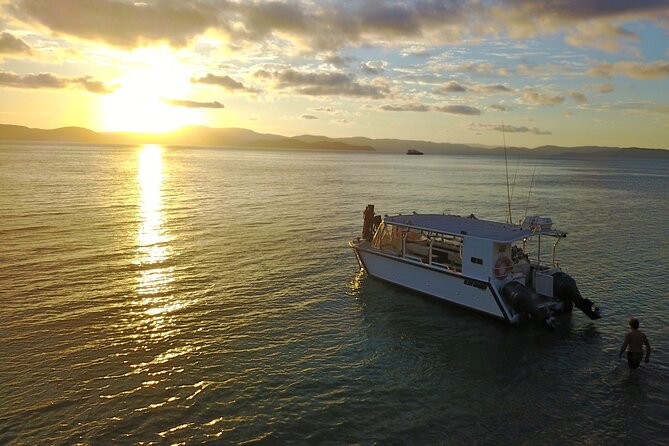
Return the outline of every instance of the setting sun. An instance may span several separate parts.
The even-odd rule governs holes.
[[[190,77],[185,67],[170,54],[168,50],[145,50],[136,50],[136,56],[141,62],[136,69],[131,70],[118,82],[119,86],[114,93],[102,98],[102,127],[108,131],[159,132],[173,130],[184,125],[201,123],[203,118],[200,110],[170,105],[165,100],[187,96],[190,89]]]

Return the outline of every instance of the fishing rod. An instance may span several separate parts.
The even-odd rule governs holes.
[[[529,188],[527,200],[525,210],[525,217],[527,216],[527,212],[529,205],[530,197],[534,180],[536,170],[537,162],[535,158],[534,168],[533,166],[533,171]]]
[[[507,148],[505,138],[505,126],[503,122],[502,125],[503,140],[504,148],[505,163],[506,173],[507,198],[508,211],[507,209],[507,223],[512,223],[511,208],[511,195],[509,181],[508,161],[507,152]]]

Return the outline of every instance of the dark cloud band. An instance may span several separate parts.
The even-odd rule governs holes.
[[[169,105],[181,107],[194,108],[224,109],[225,108],[223,104],[217,101],[205,102],[200,102],[189,100],[162,98],[162,101]]]
[[[0,86],[28,89],[62,89],[71,87],[84,89],[92,93],[101,94],[108,94],[113,92],[115,86],[107,86],[102,82],[94,79],[89,76],[75,77],[65,77],[50,73],[30,74],[22,75],[11,72],[0,71]]]

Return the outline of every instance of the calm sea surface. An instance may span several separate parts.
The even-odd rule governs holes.
[[[656,160],[510,160],[515,220],[535,212],[552,217],[557,227],[570,233],[557,250],[562,267],[576,279],[582,292],[604,309],[605,318],[592,322],[579,312],[565,318],[554,333],[513,326],[374,280],[361,273],[347,242],[360,234],[364,206],[373,202],[379,212],[445,212],[504,220],[506,201],[505,162],[498,158],[168,148],[154,146],[117,148],[76,146],[0,145],[0,444],[447,444],[666,444],[669,439],[668,277],[669,255],[669,162]],[[617,354],[630,317],[638,317],[654,348],[650,363],[632,374]]]

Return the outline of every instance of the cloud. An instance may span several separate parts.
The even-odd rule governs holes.
[[[445,83],[438,87],[433,90],[437,93],[443,94],[452,93],[466,92],[467,88],[464,86],[453,80],[452,80]]]
[[[515,71],[518,75],[542,78],[546,78],[552,76],[579,76],[582,74],[582,70],[580,66],[574,66],[570,64],[560,63],[534,64],[521,63],[517,65]]]
[[[490,85],[478,85],[471,87],[471,90],[477,93],[485,95],[510,94],[514,93],[514,90],[502,84],[494,84]]]
[[[666,10],[667,4],[666,0],[644,0],[635,2],[631,2],[620,0],[592,0],[588,2],[582,2],[578,0],[564,0],[557,2],[544,3],[533,0],[527,0],[520,2],[527,5],[531,5],[535,8],[539,8],[545,14],[568,18],[576,18],[584,20],[597,18],[616,17],[622,17],[628,15],[641,14],[645,13],[645,17],[659,11]]]
[[[426,47],[419,45],[413,45],[406,48],[402,49],[400,53],[402,56],[406,57],[408,56],[420,58],[427,58],[432,55],[430,51]]]
[[[400,105],[383,105],[378,108],[383,111],[400,112],[426,112],[430,110],[428,106],[420,104],[404,104]]]
[[[207,102],[200,102],[188,100],[175,99],[165,98],[161,98],[163,102],[169,105],[181,107],[194,108],[204,108],[221,109],[225,108],[224,105],[217,101]]]
[[[510,111],[511,109],[512,108],[508,106],[503,104],[493,104],[489,106],[490,109],[498,111]]]
[[[586,85],[585,88],[591,91],[595,91],[596,92],[606,94],[614,91],[614,87],[613,84],[609,83],[605,83],[601,84],[594,84]]]
[[[195,83],[211,85],[218,86],[230,91],[240,91],[253,93],[257,93],[260,91],[255,89],[246,87],[242,83],[235,80],[229,76],[225,75],[221,76],[209,73],[203,77],[195,77],[191,78],[191,83]]]
[[[376,99],[387,97],[390,93],[389,85],[383,79],[376,79],[368,83],[360,83],[352,76],[339,72],[322,72],[302,71],[290,68],[276,71],[260,70],[253,74],[256,78],[272,81],[278,90],[290,90],[297,93],[309,96],[335,96],[366,97]]]
[[[317,116],[309,114],[303,114],[299,117],[302,119],[309,120],[314,120],[319,119]]]
[[[385,70],[387,63],[383,61],[369,61],[361,63],[361,69],[364,73],[372,75],[377,75],[382,74]]]
[[[442,106],[438,106],[434,108],[436,110],[440,112],[452,114],[473,115],[479,115],[483,112],[479,109],[474,107],[463,105],[446,105]]]
[[[588,76],[595,77],[610,78],[612,74],[613,69],[613,65],[609,63],[605,62],[600,62],[588,69],[586,73]]]
[[[92,93],[101,94],[109,94],[113,92],[117,86],[107,86],[101,81],[96,80],[88,76],[69,79],[71,84],[78,84],[84,87],[88,91]]]
[[[332,107],[323,106],[312,109],[315,112],[321,112],[331,114],[337,114],[338,112],[339,111]]]
[[[115,86],[111,87],[105,85],[100,81],[95,80],[89,76],[75,77],[65,77],[50,73],[31,74],[21,75],[12,72],[0,71],[0,85],[8,87],[27,89],[62,89],[70,87],[80,88],[96,94],[108,94],[113,92]]]
[[[655,117],[659,117],[666,121],[666,116],[669,115],[669,103],[660,103],[646,100],[648,101],[622,101],[608,104],[604,104],[597,106],[597,109],[602,110],[612,111],[636,115],[643,115]]]
[[[545,105],[555,105],[563,103],[566,97],[560,95],[554,94],[542,93],[532,88],[526,88],[523,92],[523,96],[522,98],[523,102],[530,104]]]
[[[508,133],[528,133],[536,135],[548,135],[553,134],[549,131],[545,131],[535,127],[517,126],[504,125],[488,124],[472,124],[470,125],[470,129],[475,130],[479,130],[494,131]]]
[[[609,78],[615,75],[620,75],[642,80],[655,80],[669,77],[669,61],[659,60],[647,63],[632,61],[623,61],[612,64],[607,62],[602,62],[595,65],[588,70],[587,74],[594,77],[600,77]]]
[[[243,20],[243,27],[249,35],[254,36],[263,37],[275,32],[285,32],[298,33],[308,27],[308,22],[309,18],[305,15],[305,11],[299,3],[273,1],[271,2],[238,2],[236,12],[240,15]]]
[[[166,42],[175,47],[185,46],[189,40],[217,24],[219,9],[204,1],[184,2],[173,0],[166,0],[158,2],[130,2],[114,0],[18,0],[8,8],[15,16],[25,21],[42,25],[53,31],[89,40],[100,41],[116,46],[130,48],[153,43]]]
[[[41,88],[66,88],[69,82],[65,79],[56,75],[48,73],[21,75],[10,72],[1,71],[0,74],[0,85],[8,86],[18,88],[38,89]]]
[[[0,35],[0,54],[31,54],[32,52],[31,47],[21,39],[14,36],[8,32],[2,32]]]
[[[620,36],[629,40],[630,34],[623,29],[610,24],[624,21],[649,20],[657,20],[659,16],[667,13],[667,0],[646,0],[640,1],[610,0],[592,0],[588,1],[572,0],[562,0],[550,2],[546,2],[535,0],[513,0],[492,7],[493,17],[496,22],[504,23],[507,32],[513,38],[528,38],[543,34],[548,34],[563,30],[569,32],[580,25],[576,35],[566,41],[579,45],[586,45],[584,33],[594,41],[589,47],[604,42],[605,37]]]
[[[584,105],[588,104],[590,103],[586,96],[584,94],[577,91],[571,90],[568,94],[570,98],[574,100],[577,104]]]
[[[434,89],[434,93],[442,94],[466,92],[472,92],[481,95],[489,96],[501,94],[513,94],[514,90],[502,84],[474,84],[467,86],[461,84],[453,80],[451,80]]]
[[[338,68],[345,68],[356,59],[348,56],[341,56],[337,54],[329,54],[325,56],[324,61]]]
[[[456,69],[458,71],[474,74],[482,76],[495,77],[507,77],[512,74],[510,70],[506,67],[495,66],[491,63],[470,62],[459,65]]]
[[[594,21],[596,22],[579,23],[575,30],[571,32],[566,36],[565,41],[574,47],[583,48],[595,48],[610,53],[628,52],[640,58],[640,51],[626,43],[620,41],[636,42],[640,42],[640,36],[636,33],[628,30],[621,26],[612,24],[607,21]]]
[[[449,1],[417,0],[406,2],[258,1],[249,2],[226,0],[170,0],[135,2],[124,0],[18,0],[8,5],[8,11],[21,20],[43,26],[55,32],[126,48],[164,43],[180,48],[196,37],[213,30],[241,48],[247,48],[245,41],[269,45],[280,44],[283,50],[287,44],[311,51],[336,51],[342,48],[372,45],[408,47],[403,53],[425,57],[430,53],[424,48],[476,39],[508,37],[517,39],[566,32],[568,43],[581,47],[587,46],[616,51],[616,44],[609,41],[617,39],[627,42],[637,42],[635,34],[623,27],[622,23],[642,20],[661,21],[668,9],[666,0],[617,1],[607,0],[564,0],[549,2],[534,0]]]

